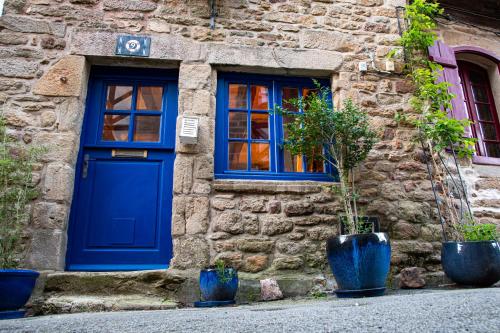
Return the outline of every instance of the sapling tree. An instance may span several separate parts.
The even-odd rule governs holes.
[[[291,112],[287,109],[279,108],[279,111],[283,116],[293,120],[285,124],[287,136],[284,141],[284,147],[293,155],[305,155],[308,160],[320,160],[330,165],[332,170],[331,176],[336,178],[338,173],[339,191],[345,215],[345,229],[348,234],[355,234],[362,231],[357,205],[358,195],[355,184],[354,170],[366,159],[376,140],[376,132],[371,128],[367,114],[362,111],[349,99],[345,101],[342,108],[334,110],[330,97],[331,93],[329,89],[316,83],[318,90],[303,97],[289,100],[283,105],[289,105],[289,109],[302,110],[302,112]]]

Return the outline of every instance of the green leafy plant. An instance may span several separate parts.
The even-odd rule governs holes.
[[[464,224],[459,227],[461,232],[463,235],[465,241],[484,241],[497,240],[498,236],[496,228],[496,225],[492,224]]]
[[[442,152],[451,146],[460,157],[471,156],[474,151],[475,140],[465,135],[465,128],[471,124],[468,120],[459,120],[448,117],[447,112],[452,109],[451,101],[455,96],[449,92],[450,83],[443,81],[438,83],[438,79],[443,69],[442,65],[428,59],[428,49],[437,41],[435,17],[443,13],[438,3],[422,0],[416,0],[406,6],[405,18],[408,23],[408,27],[400,39],[400,43],[404,48],[407,60],[406,65],[410,72],[409,76],[413,83],[415,89],[410,103],[413,108],[420,116],[414,120],[414,124],[418,128],[422,139],[428,141],[434,152]]]
[[[446,238],[444,227],[446,223],[441,215],[441,210],[446,213],[450,223],[449,232],[462,230],[456,226],[466,222],[467,216],[463,213],[462,200],[465,200],[470,214],[470,206],[465,193],[465,187],[461,178],[457,158],[472,157],[476,140],[466,135],[466,128],[471,125],[469,120],[458,120],[447,115],[452,109],[452,100],[455,96],[449,92],[450,84],[444,81],[440,83],[438,79],[444,69],[441,65],[429,59],[428,48],[434,45],[437,39],[436,28],[436,17],[444,13],[437,2],[425,0],[415,0],[405,6],[405,19],[407,23],[407,27],[399,41],[404,50],[409,79],[413,82],[414,90],[410,103],[417,117],[409,117],[400,114],[396,114],[396,120],[415,126],[418,130],[417,138],[421,143],[430,165],[428,170],[434,190],[439,189],[442,200],[436,197],[444,237]],[[445,157],[448,151],[452,154],[458,174],[457,182],[446,165]],[[457,209],[456,199],[450,184],[460,191],[460,205]],[[389,52],[389,56],[395,56],[396,52]]]
[[[357,204],[358,194],[356,190],[354,172],[356,167],[365,160],[376,141],[376,133],[370,126],[368,115],[357,107],[350,99],[346,100],[341,109],[334,110],[330,97],[331,93],[329,89],[321,86],[316,82],[317,92],[304,97],[288,100],[285,104],[290,109],[301,110],[305,112],[291,112],[283,108],[278,108],[278,112],[289,119],[294,119],[285,124],[287,136],[284,142],[284,147],[293,155],[305,155],[308,160],[318,160],[328,163],[338,174],[339,186],[338,191],[340,195],[344,209],[346,230],[348,234],[356,234],[360,232],[360,225]],[[336,177],[333,171],[332,177]]]
[[[32,171],[34,166],[43,150],[42,148],[28,147],[14,141],[8,136],[4,118],[0,115],[0,268],[15,268],[19,266],[19,262],[21,258],[21,239],[29,219],[28,205],[32,199],[36,197],[38,193],[32,181]]]
[[[327,294],[326,292],[318,290],[315,290],[311,292],[310,296],[315,299],[326,299],[328,295]]]
[[[217,259],[214,264],[217,276],[219,280],[222,284],[225,284],[229,282],[234,278],[235,274],[235,270],[230,267],[226,265],[224,261],[220,259]]]

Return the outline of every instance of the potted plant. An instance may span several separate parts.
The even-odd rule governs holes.
[[[199,280],[202,301],[195,302],[195,307],[210,307],[234,304],[239,282],[238,277],[237,270],[226,265],[224,261],[219,259],[215,263],[214,265],[201,270]]]
[[[472,124],[468,119],[460,120],[448,116],[452,111],[452,101],[456,96],[449,91],[451,84],[439,80],[443,67],[429,58],[429,50],[437,41],[435,17],[443,13],[438,3],[421,0],[416,0],[406,6],[405,17],[408,27],[403,33],[399,43],[403,46],[409,76],[414,86],[413,96],[410,102],[416,114],[412,119],[405,116],[397,115],[398,119],[409,123],[417,128],[417,138],[421,145],[433,191],[443,238],[441,260],[444,271],[451,280],[459,284],[479,286],[489,286],[500,280],[500,249],[495,225],[479,224],[475,221],[468,197],[467,188],[461,175],[459,158],[470,159],[474,153],[476,140],[467,136],[466,129]],[[391,56],[397,52],[391,52]]]
[[[41,151],[40,149],[24,147],[10,139],[7,133],[4,119],[0,116],[0,319],[7,319],[23,317],[25,311],[18,311],[29,299],[39,273],[35,271],[18,269],[21,258],[21,241],[23,232],[29,219],[28,204],[37,194],[32,182],[32,169]]]
[[[362,111],[348,98],[341,108],[335,111],[329,97],[331,93],[328,88],[322,87],[318,86],[317,92],[301,98],[289,100],[287,104],[297,109],[306,111],[299,113],[289,112],[283,109],[278,111],[287,117],[294,117],[294,121],[286,124],[287,136],[283,145],[294,155],[305,155],[307,159],[319,159],[331,166],[331,176],[339,181],[338,187],[331,187],[340,194],[344,215],[340,217],[345,233],[327,240],[327,255],[330,266],[339,287],[336,291],[337,297],[356,297],[382,295],[385,289],[385,282],[390,266],[390,241],[387,233],[375,232],[369,227],[368,218],[360,216],[357,203],[358,195],[355,184],[355,170],[366,158],[376,140],[376,133],[370,126],[367,114]]]
[[[442,242],[441,259],[443,268],[447,276],[453,281],[458,284],[485,287],[491,286],[500,279],[500,248],[495,224],[468,224],[460,226],[460,232],[463,237],[464,241],[452,241]]]

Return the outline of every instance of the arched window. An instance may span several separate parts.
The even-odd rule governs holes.
[[[448,115],[457,119],[470,119],[473,123],[471,127],[467,129],[467,135],[475,137],[479,140],[472,161],[478,164],[500,165],[500,130],[498,109],[500,111],[500,57],[492,52],[476,46],[460,46],[452,47],[439,40],[429,49],[429,57],[444,67],[439,80],[451,83],[450,92],[456,96],[451,102],[452,108],[448,110]]]
[[[500,158],[500,125],[494,99],[489,80],[487,71],[481,67],[472,63],[465,61],[457,61],[465,105],[469,118],[473,123],[471,128],[473,136],[477,138],[476,153],[480,156]]]

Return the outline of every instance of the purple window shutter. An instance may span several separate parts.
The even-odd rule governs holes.
[[[452,110],[447,111],[450,116],[460,120],[469,118],[465,104],[463,93],[461,86],[459,73],[454,51],[453,49],[441,41],[437,41],[433,46],[429,48],[429,58],[443,66],[443,72],[439,79],[440,83],[443,80],[453,85],[449,89],[449,91],[456,96],[451,102],[452,106]],[[470,135],[470,128],[466,129],[468,135]]]

